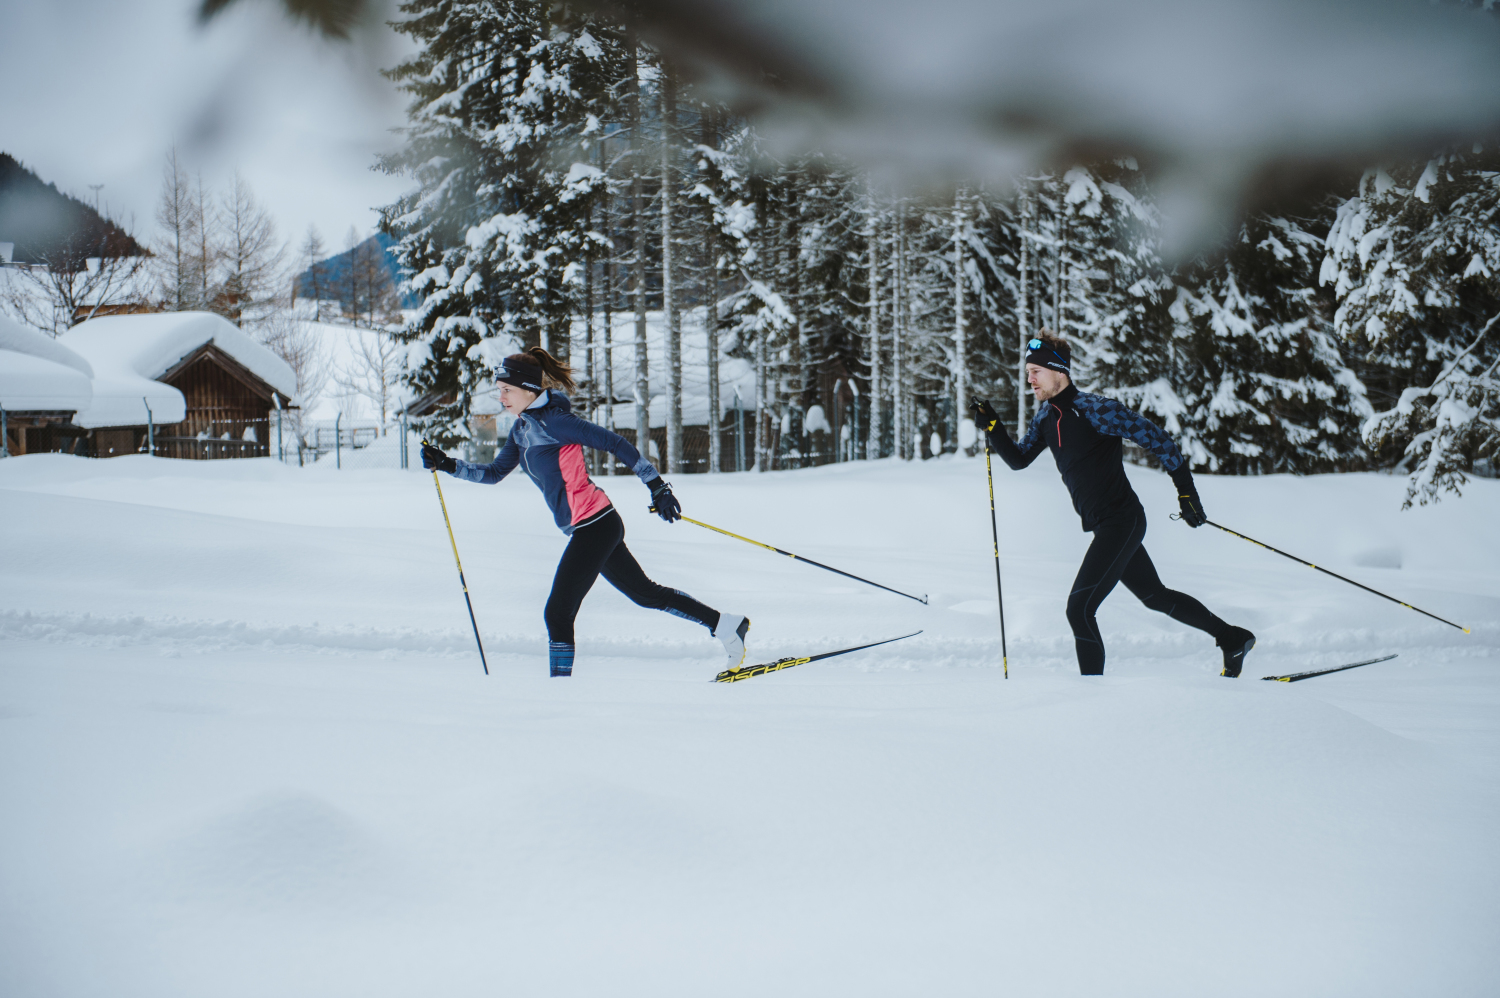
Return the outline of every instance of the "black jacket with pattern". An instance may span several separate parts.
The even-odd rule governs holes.
[[[1030,465],[1044,449],[1050,449],[1086,532],[1094,530],[1097,525],[1122,513],[1141,510],[1140,502],[1123,471],[1122,439],[1127,437],[1157,456],[1169,474],[1185,468],[1185,459],[1173,441],[1154,423],[1111,398],[1080,392],[1070,383],[1060,394],[1041,404],[1023,439],[1017,445],[1001,424],[987,432],[991,446],[1012,469],[1019,470]]]

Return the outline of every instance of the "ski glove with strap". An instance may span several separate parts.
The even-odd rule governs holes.
[[[649,511],[654,512],[664,520],[669,523],[681,518],[681,505],[672,493],[670,485],[659,476],[645,483],[650,491],[653,502]]]
[[[457,469],[456,460],[446,455],[443,451],[424,441],[421,452],[421,458],[424,469],[431,471],[443,471],[453,475]]]
[[[976,427],[983,432],[987,433],[993,430],[998,423],[999,419],[998,415],[994,410],[988,400],[975,398],[971,402],[971,410],[973,410]]]
[[[1185,464],[1178,467],[1170,476],[1178,492],[1180,507],[1180,518],[1190,526],[1195,528],[1205,524],[1207,519],[1190,471]]]

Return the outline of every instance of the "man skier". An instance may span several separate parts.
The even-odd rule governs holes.
[[[1207,522],[1190,470],[1177,446],[1157,425],[1113,399],[1077,391],[1070,378],[1070,349],[1065,340],[1044,331],[1027,343],[1026,377],[1040,406],[1021,442],[1014,443],[988,401],[976,399],[971,405],[992,449],[1015,471],[1029,466],[1045,449],[1050,449],[1085,530],[1094,534],[1067,601],[1067,616],[1074,634],[1081,675],[1102,675],[1106,654],[1095,616],[1098,608],[1119,581],[1149,608],[1213,635],[1223,654],[1222,676],[1238,677],[1256,638],[1250,631],[1224,622],[1191,596],[1165,588],[1142,544],[1147,525],[1144,511],[1124,472],[1121,440],[1126,436],[1157,456],[1177,487],[1182,519],[1195,528]]]

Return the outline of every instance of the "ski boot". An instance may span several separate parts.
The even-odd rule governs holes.
[[[1240,677],[1244,660],[1247,654],[1255,645],[1256,639],[1253,633],[1241,627],[1232,627],[1217,643],[1223,653],[1223,669],[1220,676],[1231,678]]]
[[[727,657],[727,671],[736,672],[741,668],[746,656],[745,637],[750,625],[749,618],[736,614],[722,613],[717,628],[712,632],[724,645]]]

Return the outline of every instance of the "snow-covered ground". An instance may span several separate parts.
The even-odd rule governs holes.
[[[1211,517],[1474,628],[1469,636],[1225,535],[1170,522],[1171,484],[1152,471],[1131,471],[1153,521],[1146,541],[1165,580],[1261,636],[1242,680],[1220,679],[1212,640],[1146,610],[1120,589],[1100,613],[1111,656],[1103,678],[1077,676],[1062,605],[1086,542],[1051,466],[998,474],[1011,679],[1001,678],[983,461],[955,459],[677,480],[686,513],[909,591],[931,594],[929,608],[690,526],[654,521],[635,479],[600,480],[620,504],[633,550],[654,578],[751,617],[754,662],[924,630],[909,641],[736,684],[713,684],[718,645],[693,624],[634,607],[601,581],[583,606],[575,677],[547,679],[541,609],[563,539],[525,479],[490,488],[443,480],[492,675],[481,674],[430,475],[415,473],[43,455],[0,461],[0,987],[5,996],[332,996],[1493,995],[1500,984],[1500,566],[1500,482],[1474,481],[1462,499],[1400,513],[1403,479],[1372,475],[1199,480]],[[1295,685],[1257,677],[1397,652],[1395,661]]]

